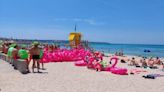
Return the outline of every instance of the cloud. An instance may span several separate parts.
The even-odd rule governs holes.
[[[98,25],[103,24],[92,19],[84,19],[76,18],[74,19],[73,20],[73,21],[78,22],[82,22],[87,23],[91,25]]]
[[[94,20],[89,19],[85,19],[84,21],[92,25],[99,25],[103,23],[97,22]]]
[[[62,21],[75,22],[81,22],[86,23],[92,25],[103,25],[105,23],[103,22],[99,22],[95,20],[91,19],[87,19],[77,18],[56,18],[53,20],[58,21]]]

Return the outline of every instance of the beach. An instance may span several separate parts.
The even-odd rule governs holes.
[[[141,72],[140,74],[128,75],[116,75],[109,72],[97,72],[94,70],[87,69],[86,67],[79,67],[75,66],[73,62],[69,62],[49,63],[45,64],[45,66],[46,70],[42,70],[43,73],[31,73],[24,75],[20,73],[20,72],[13,69],[7,62],[0,60],[0,88],[0,92],[144,92],[142,91],[151,92],[163,92],[164,88],[163,86],[164,84],[163,79],[164,81],[164,77],[159,77],[155,79],[145,79],[141,76],[148,74],[155,73],[160,74],[164,74],[164,72],[160,71],[160,69],[143,69],[147,71],[148,72]],[[131,66],[129,66],[126,64],[119,63],[117,66],[119,67],[126,68],[129,70],[132,69],[136,69],[135,67]],[[107,61],[109,60],[109,57],[105,57],[104,60]],[[131,58],[131,56],[129,56],[125,58]],[[139,57],[136,58],[139,59]]]
[[[164,92],[164,16],[164,0],[0,0],[0,92]]]

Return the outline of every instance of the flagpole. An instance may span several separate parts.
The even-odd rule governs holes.
[[[77,31],[77,24],[75,24],[75,34]]]

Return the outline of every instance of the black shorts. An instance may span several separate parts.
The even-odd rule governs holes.
[[[33,54],[32,59],[40,59],[40,56],[38,55],[34,55]]]

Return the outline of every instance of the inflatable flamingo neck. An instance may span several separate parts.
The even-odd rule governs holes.
[[[113,68],[117,65],[118,61],[118,58],[116,57],[112,57],[110,60],[110,61],[114,61],[114,64],[110,67]]]

